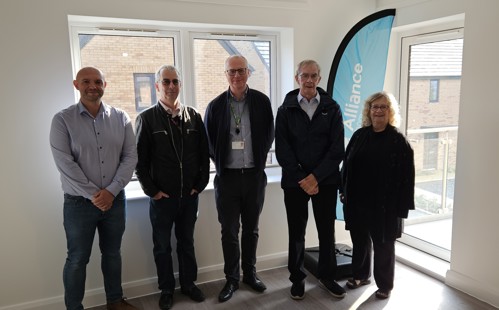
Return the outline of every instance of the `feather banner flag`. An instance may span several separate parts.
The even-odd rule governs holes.
[[[347,34],[342,41],[334,57],[327,85],[327,91],[341,107],[345,132],[345,146],[347,145],[354,131],[361,127],[363,105],[366,98],[376,92],[383,90],[385,77],[387,58],[391,31],[396,9],[387,9],[372,14],[359,21]],[[342,203],[338,203],[337,214],[337,219],[343,219]]]

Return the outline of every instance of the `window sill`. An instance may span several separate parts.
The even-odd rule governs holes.
[[[130,182],[125,188],[127,200],[139,200],[144,199],[149,197],[144,194],[139,182],[136,180]],[[274,167],[269,167],[265,169],[266,175],[267,173],[267,178],[268,184],[275,183],[279,183],[281,180],[281,169],[278,165]],[[215,176],[215,173],[210,173],[210,180],[207,186],[204,191],[213,191],[213,180]]]
[[[450,263],[434,256],[406,245],[396,241],[396,257],[397,261],[413,268],[438,280],[445,283],[446,272],[450,269]]]

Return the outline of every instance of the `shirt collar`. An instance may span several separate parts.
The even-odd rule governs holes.
[[[249,90],[248,84],[247,86],[246,84],[246,88],[245,90],[242,98],[240,99],[242,100],[237,100],[235,96],[233,94],[229,86],[229,95],[231,99],[237,102],[237,101],[241,102],[239,101],[244,101],[246,97]]]
[[[97,115],[104,112],[108,115],[110,114],[110,111],[111,107],[103,102],[102,100],[101,102],[98,113]],[[81,114],[85,112],[89,114],[91,113],[88,111],[80,100],[77,105],[78,105],[79,113]]]
[[[319,103],[320,103],[320,96],[318,91],[317,90],[316,96],[309,101],[311,103],[313,103],[314,101],[315,98],[316,100],[316,102]],[[298,92],[298,96],[297,97],[298,103],[301,103],[302,99],[306,98],[302,96],[300,92]]]
[[[159,103],[163,108],[166,112],[174,117],[180,114],[181,110],[183,105],[179,102],[176,109],[174,110],[173,110],[165,105],[164,103],[159,100],[158,101]]]

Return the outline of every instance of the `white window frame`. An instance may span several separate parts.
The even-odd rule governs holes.
[[[193,52],[190,47],[192,38],[201,34],[212,36],[216,34],[238,34],[237,38],[247,35],[253,38],[260,38],[271,41],[271,48],[275,48],[271,54],[271,100],[274,117],[286,94],[295,88],[294,79],[294,29],[287,27],[269,27],[241,25],[210,24],[129,19],[72,15],[68,15],[68,19],[73,75],[81,68],[79,40],[78,33],[96,34],[170,37],[174,37],[174,58],[176,67],[180,70],[184,82],[181,97],[182,102],[194,102],[194,82],[192,66]],[[139,199],[145,197],[137,182],[130,182],[127,188],[127,199]],[[270,167],[266,170],[272,181],[280,179],[280,169]],[[75,90],[75,102],[79,100],[79,93]]]
[[[174,37],[174,53],[175,65],[182,73],[184,84],[181,100],[187,102],[194,102],[194,81],[192,68],[193,62],[192,39],[197,38],[211,38],[218,37],[224,39],[266,40],[271,42],[271,91],[270,98],[274,112],[274,116],[286,93],[294,88],[293,30],[291,28],[212,24],[191,23],[145,20],[68,15],[68,20],[73,71],[74,76],[81,67],[78,34],[118,35],[127,36],[125,35],[156,37]],[[75,92],[75,101],[77,101],[79,94]]]
[[[436,42],[446,40],[462,38],[464,30],[461,26],[454,28],[449,28],[428,32],[428,30],[400,36],[400,43],[401,47],[400,54],[400,81],[398,90],[399,92],[399,97],[400,111],[402,116],[401,129],[403,129],[404,133],[407,131],[407,126],[406,122],[408,113],[407,107],[408,103],[409,68],[410,46],[419,44]]]
[[[205,32],[189,31],[189,47],[192,46],[195,39],[208,39],[215,40],[219,39],[223,40],[260,41],[269,41],[271,50],[270,59],[271,63],[270,70],[271,81],[270,90],[270,94],[269,98],[272,104],[272,108],[275,116],[277,109],[281,102],[278,101],[277,87],[278,83],[277,59],[278,49],[277,45],[278,33],[274,32],[265,32],[261,33],[253,32],[247,32],[243,34],[234,29],[224,29],[224,32]],[[191,79],[188,84],[187,93],[193,96],[194,94],[194,78],[191,73]],[[194,63],[194,52],[189,49],[190,60],[189,66]],[[190,66],[188,72],[194,73],[194,69]],[[195,98],[188,98],[193,102]],[[219,71],[222,72],[223,68]]]
[[[401,47],[400,54],[400,73],[399,96],[399,101],[402,120],[401,128],[405,134],[407,131],[407,125],[406,121],[408,116],[409,76],[410,49],[411,45],[421,44],[463,38],[464,28],[460,27],[451,27],[436,29],[432,31],[425,30],[418,32],[400,36],[400,43]],[[408,245],[446,261],[450,261],[451,253],[450,251],[439,247],[404,233],[398,240],[400,242]]]

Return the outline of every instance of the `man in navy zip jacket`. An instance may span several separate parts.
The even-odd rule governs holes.
[[[263,207],[267,178],[265,172],[266,159],[274,138],[274,120],[270,100],[265,94],[248,87],[247,82],[250,73],[247,60],[241,55],[232,55],[225,61],[225,74],[230,88],[211,101],[206,110],[204,120],[207,131],[210,149],[210,156],[214,161],[216,169],[216,175],[214,181],[215,195],[218,217],[222,230],[222,244],[224,259],[224,271],[227,282],[218,296],[221,303],[230,299],[235,291],[239,288],[240,266],[243,272],[243,282],[259,293],[265,291],[266,285],[256,276],[256,252],[259,235],[258,230],[259,217]],[[239,230],[242,223],[241,251],[239,247]],[[241,257],[241,267],[239,262]]]
[[[311,60],[303,60],[298,66],[295,78],[300,87],[288,93],[282,105],[278,110],[276,120],[276,157],[282,169],[281,187],[284,191],[284,199],[287,216],[289,236],[289,248],[288,267],[292,284],[290,296],[294,299],[304,299],[306,274],[304,270],[305,233],[308,217],[308,200],[312,200],[313,209],[319,240],[318,276],[320,285],[337,298],[343,298],[346,294],[344,289],[335,282],[336,270],[336,260],[334,240],[334,222],[336,218],[336,209],[337,193],[340,182],[339,166],[344,156],[344,130],[340,107],[325,91],[317,86],[321,79],[318,62]]]

